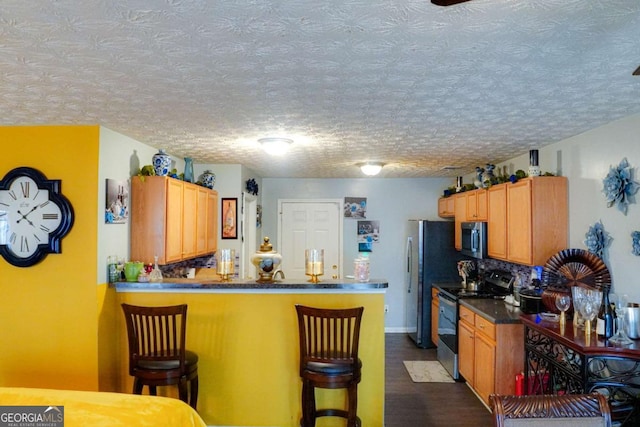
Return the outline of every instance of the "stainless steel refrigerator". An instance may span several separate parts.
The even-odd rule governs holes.
[[[409,220],[409,232],[406,243],[405,288],[406,292],[406,324],[409,335],[418,347],[427,348],[435,347],[431,335],[431,296],[433,283],[452,283],[461,281],[457,268],[457,261],[464,258],[454,247],[454,221]]]

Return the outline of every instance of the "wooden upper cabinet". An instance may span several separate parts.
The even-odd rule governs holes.
[[[214,252],[217,245],[217,192],[197,185],[166,177],[150,176],[143,179],[133,176],[131,183],[131,260],[154,263],[154,256],[158,256],[158,264],[163,265]]]
[[[197,206],[195,234],[195,251],[196,255],[207,254],[207,236],[206,232],[207,224],[207,199],[208,193],[205,188],[197,188],[197,201],[196,208]]]
[[[451,218],[455,216],[455,196],[451,196],[447,197],[442,197],[438,199],[438,216],[445,218]]]
[[[566,249],[568,242],[568,204],[567,181],[566,177],[529,177],[512,184],[507,184],[507,253],[509,261],[527,265],[544,265],[550,257],[562,249]]]
[[[484,188],[465,193],[466,201],[466,220],[471,222],[480,221],[487,221],[487,210],[488,206],[487,199],[487,192]]]
[[[488,236],[487,247],[488,257],[505,260],[507,257],[507,236],[506,213],[507,201],[506,184],[501,185],[494,185],[489,188],[487,192],[488,200],[488,214],[487,234]]]
[[[462,249],[461,228],[460,224],[466,220],[467,212],[466,214],[467,205],[466,198],[464,194],[458,194],[455,196],[453,196],[454,200],[455,224],[454,236],[455,242],[455,249],[460,250]]]
[[[184,185],[183,190],[183,210],[182,214],[183,230],[182,258],[191,258],[197,255],[197,239],[198,209],[198,189],[196,186],[188,185]]]
[[[135,251],[132,245],[131,256],[133,260],[140,260],[148,264],[157,254],[159,264],[166,264],[182,260],[183,246],[183,182],[174,179],[170,180],[159,177],[147,177],[142,185],[140,179],[133,179],[139,183],[132,195],[133,200],[138,197],[151,198],[155,197],[160,198],[161,188],[145,187],[146,182],[164,181],[167,196],[165,204],[154,205],[158,211],[155,219],[149,218],[150,222],[143,223],[136,221],[132,223],[132,242],[143,240],[143,236],[152,232],[158,239],[153,247],[146,246],[142,242],[141,252]],[[166,218],[162,222],[159,210],[166,210]],[[132,220],[136,217],[137,205],[132,211]],[[154,204],[147,207],[153,212]],[[150,229],[149,224],[153,224],[153,230]],[[161,231],[165,230],[164,236]]]
[[[213,253],[217,251],[218,221],[218,195],[216,191],[207,191],[206,210],[206,248],[205,253]]]

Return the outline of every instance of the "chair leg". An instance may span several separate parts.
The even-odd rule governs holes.
[[[316,417],[315,390],[313,386],[307,381],[303,381],[302,396],[302,427],[315,427]]]
[[[198,376],[195,376],[190,382],[190,406],[195,410],[197,405],[198,393],[198,384],[199,386]]]
[[[150,395],[155,396],[157,396],[157,387],[153,385],[149,385],[149,387]]]
[[[348,391],[348,418],[347,427],[357,427],[357,383],[350,385]]]
[[[185,378],[181,378],[178,383],[179,397],[179,399],[186,403],[188,403],[188,396],[187,381]]]
[[[138,395],[142,394],[143,385],[139,378],[134,378],[133,389],[133,394],[138,394]]]

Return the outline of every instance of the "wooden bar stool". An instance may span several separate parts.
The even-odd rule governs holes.
[[[125,317],[128,337],[129,357],[129,373],[134,377],[133,394],[141,394],[143,387],[147,384],[151,395],[157,395],[156,386],[178,385],[180,399],[196,409],[198,394],[198,374],[197,369],[198,355],[185,349],[186,335],[186,324],[187,304],[162,307],[144,307],[122,304]],[[191,384],[188,391],[187,383]]]
[[[299,329],[300,353],[300,374],[303,383],[302,394],[302,427],[315,427],[316,418],[326,416],[335,416],[347,419],[347,427],[361,426],[361,422],[357,415],[357,386],[361,379],[361,370],[362,364],[358,356],[359,336],[363,307],[344,309],[324,309],[296,305]],[[348,401],[348,409],[316,409],[315,394],[315,387],[327,389],[347,389]]]

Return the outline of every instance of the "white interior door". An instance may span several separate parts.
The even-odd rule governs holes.
[[[255,279],[257,275],[255,266],[251,262],[251,256],[257,251],[257,199],[255,196],[243,193],[242,232],[242,255],[240,258],[242,264],[240,268],[243,279]]]
[[[320,277],[320,281],[342,278],[342,200],[279,200],[278,242],[283,259],[281,267],[287,279],[308,279],[305,275],[305,249],[324,249],[324,275]]]

